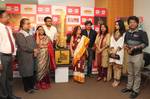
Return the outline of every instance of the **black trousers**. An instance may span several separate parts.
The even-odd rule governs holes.
[[[29,76],[31,77],[22,77],[22,79],[24,87],[24,91],[26,92],[32,89],[34,89],[35,82],[34,78],[35,80],[34,76]]]
[[[88,56],[87,69],[87,75],[91,75],[92,73],[92,63],[94,56],[94,50],[93,52],[92,48],[88,48]]]
[[[1,63],[3,67],[3,71],[1,72],[0,73],[1,73],[0,78],[0,99],[7,99],[7,97],[12,97],[13,96],[12,91],[12,87],[13,75],[11,63],[12,61],[12,55],[11,55],[0,53]]]

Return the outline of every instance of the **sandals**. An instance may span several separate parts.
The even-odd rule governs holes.
[[[120,81],[115,81],[112,83],[112,87],[117,87],[120,83]]]

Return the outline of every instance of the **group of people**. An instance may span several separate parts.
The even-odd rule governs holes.
[[[22,78],[22,80],[24,87],[24,91],[28,93],[34,93],[35,90],[40,89],[48,89],[50,86],[50,71],[54,71],[56,67],[54,55],[54,50],[53,45],[55,44],[57,36],[57,29],[53,26],[52,25],[52,18],[50,17],[45,17],[44,19],[45,25],[41,25],[36,28],[35,32],[31,31],[31,24],[29,19],[27,18],[23,18],[20,20],[20,24],[19,28],[18,33],[13,34],[11,28],[8,26],[9,22],[9,18],[10,18],[8,14],[5,10],[0,10],[0,99],[21,99],[21,97],[16,97],[12,92],[12,82],[13,76],[12,65],[12,61],[17,60],[19,73]]]
[[[72,58],[73,76],[73,80],[79,83],[85,83],[85,68],[87,65],[87,74],[86,72],[87,77],[92,77],[92,71],[93,59],[97,67],[98,72],[97,81],[104,80],[104,82],[109,81],[113,78],[112,86],[117,87],[120,83],[121,76],[124,63],[124,57],[125,49],[128,53],[128,83],[126,88],[122,90],[123,93],[132,92],[130,96],[132,98],[137,97],[139,93],[141,78],[141,69],[143,65],[143,54],[142,50],[148,46],[148,38],[146,32],[138,29],[139,20],[136,16],[132,16],[128,18],[129,30],[125,30],[124,22],[121,20],[117,20],[115,23],[115,28],[113,33],[108,33],[108,27],[105,23],[100,25],[100,30],[98,33],[92,29],[92,21],[85,21],[85,29],[82,30],[79,25],[75,26],[71,35],[70,46],[70,50]],[[0,10],[0,99],[21,99],[21,97],[16,97],[12,92],[12,81],[13,77],[12,68],[11,64],[15,57],[16,57],[18,63],[18,67],[23,83],[24,87],[24,91],[28,93],[34,93],[35,90],[40,89],[46,89],[50,87],[50,70],[54,71],[56,67],[54,55],[54,50],[55,50],[53,45],[57,43],[57,30],[52,24],[52,17],[45,17],[44,19],[45,25],[41,25],[37,27],[34,33],[31,33],[31,24],[29,19],[25,18],[21,19],[18,33],[16,33],[14,37],[10,27],[8,26],[9,22],[9,16],[5,10]]]
[[[23,83],[25,92],[32,93],[33,93],[35,89],[40,89],[38,88],[44,89],[48,89],[46,88],[50,87],[50,79],[49,75],[50,69],[51,67],[51,70],[56,68],[56,64],[52,61],[54,61],[54,57],[50,57],[50,56],[54,56],[53,43],[54,37],[49,38],[49,36],[47,36],[45,30],[43,26],[38,26],[34,34],[30,33],[31,26],[30,24],[30,20],[26,18],[22,18],[20,22],[20,26],[19,33],[16,33],[15,37],[17,48],[17,52],[16,54],[18,63],[18,67],[20,74],[22,78]],[[45,17],[45,22],[47,27],[45,27],[47,30],[48,32],[48,26],[52,24],[51,23],[52,19],[49,17]],[[51,22],[48,22],[49,21]]]
[[[126,30],[123,20],[119,20],[115,21],[115,28],[113,33],[109,33],[108,31],[108,27],[105,23],[100,25],[100,30],[98,33],[94,30],[92,28],[92,22],[90,21],[86,21],[85,24],[85,28],[83,31],[80,26],[76,26],[73,31],[70,44],[71,56],[73,57],[73,61],[76,60],[78,61],[73,65],[74,74],[73,72],[73,80],[79,83],[84,83],[85,81],[85,68],[87,63],[87,74],[86,72],[87,77],[91,77],[92,71],[93,60],[94,60],[97,67],[98,72],[97,81],[103,80],[104,82],[109,81],[113,79],[112,87],[117,87],[120,83],[121,78],[123,69],[125,65],[127,65],[127,69],[128,79],[127,87],[121,90],[124,93],[128,92],[132,92],[130,96],[130,98],[135,98],[139,95],[141,79],[141,72],[143,65],[144,67],[143,56],[143,49],[148,46],[148,37],[146,32],[142,30],[138,29],[139,21],[138,17],[134,16],[130,16],[128,19],[129,30]],[[88,45],[81,48],[82,37],[86,37],[85,36],[90,39],[89,40]],[[85,47],[86,49],[82,55],[81,56],[80,52],[76,59],[76,54],[77,50],[79,52],[84,50],[79,50]],[[127,60],[126,63],[128,64],[125,64],[125,59]],[[125,52],[127,52],[127,55],[125,55]],[[87,58],[87,62],[86,64],[86,60]]]

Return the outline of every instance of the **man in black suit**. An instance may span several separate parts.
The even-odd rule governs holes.
[[[92,22],[90,21],[86,21],[85,24],[85,28],[86,29],[82,30],[82,35],[84,35],[88,37],[89,37],[90,41],[89,45],[88,46],[88,56],[87,69],[87,76],[90,77],[91,76],[92,68],[92,61],[94,57],[94,44],[96,37],[97,34],[95,30],[92,29]]]

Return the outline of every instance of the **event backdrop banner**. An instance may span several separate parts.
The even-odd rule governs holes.
[[[65,29],[66,34],[70,33],[72,31],[73,27],[71,28],[67,28],[67,27],[79,25],[82,25],[83,29],[85,27],[83,26],[85,21],[88,20],[92,21],[93,25],[93,28],[95,28],[97,32],[98,31],[100,30],[98,28],[100,23],[106,23],[107,21],[107,12],[106,8],[96,8],[88,7],[70,6],[62,6],[44,5],[26,4],[6,4],[6,7],[8,12],[12,17],[13,15],[13,19],[11,19],[12,25],[15,28],[12,30],[17,30],[18,25],[18,21],[22,18],[25,17],[29,18],[30,19],[33,26],[35,26],[39,25],[44,24],[44,17],[49,16],[53,18],[53,23],[57,28],[61,24],[59,19],[62,12],[64,12],[66,16]],[[15,18],[14,16],[13,14],[15,14]],[[13,23],[16,22],[17,22],[17,23]],[[58,30],[59,32],[59,27]]]

